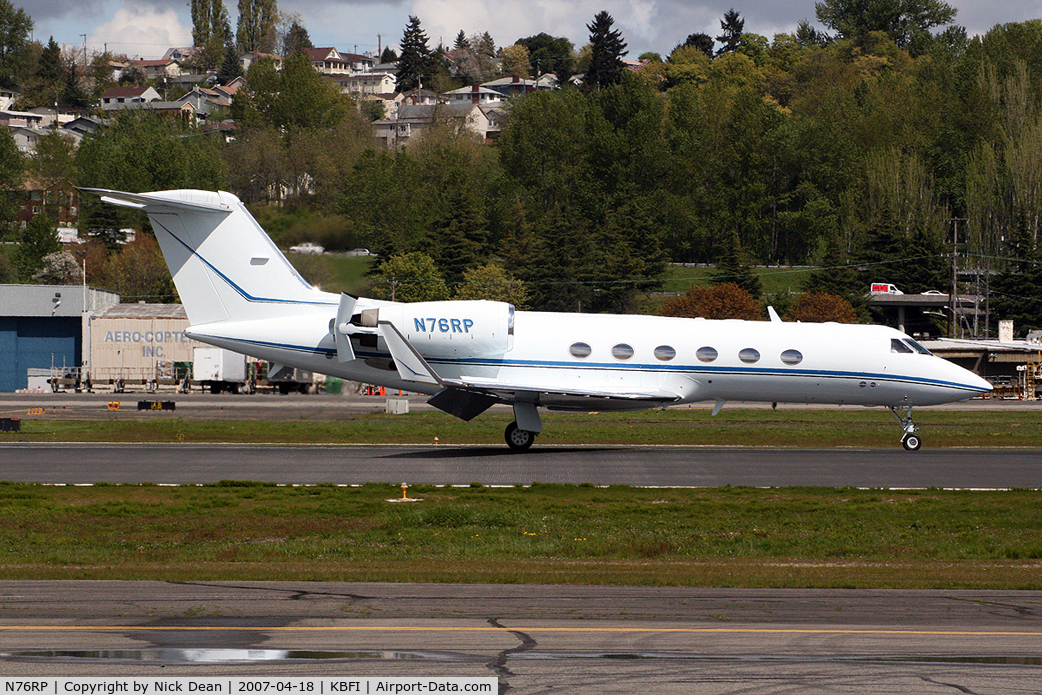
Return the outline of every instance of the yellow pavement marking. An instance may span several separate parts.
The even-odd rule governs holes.
[[[921,630],[830,628],[683,628],[567,627],[514,626],[504,627],[482,626],[313,626],[147,626],[133,625],[121,626],[101,625],[97,626],[81,625],[0,625],[0,631],[71,631],[92,632],[115,631],[125,632],[138,631],[242,631],[265,632],[509,632],[544,633],[550,632],[571,633],[718,634],[814,634],[837,635],[892,635],[977,636],[1003,636],[1042,637],[1042,632],[987,630]]]

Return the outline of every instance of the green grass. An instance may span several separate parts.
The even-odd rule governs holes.
[[[768,295],[801,292],[808,276],[816,269],[805,267],[754,267],[753,272],[759,276],[764,286],[764,292]],[[666,270],[663,292],[685,292],[692,284],[708,287],[714,267],[686,267],[671,265]]]
[[[288,253],[287,257],[302,276],[314,285],[328,292],[345,292],[360,294],[366,286],[366,274],[371,266],[378,260],[371,256],[362,256],[354,257],[332,254],[312,255]]]
[[[394,503],[401,489],[389,485],[292,487],[229,482],[204,486],[105,485],[85,488],[0,483],[0,579],[302,580],[620,584],[631,585],[787,587],[885,587],[1042,589],[1042,492],[907,491],[800,488],[641,489],[626,486],[548,485],[506,488],[413,486],[407,491],[418,503]]]
[[[369,444],[374,443],[431,444],[436,436],[442,445],[467,444],[503,445],[503,430],[512,417],[504,411],[486,413],[467,424],[442,412],[414,412],[406,415],[358,414],[339,421],[326,421],[317,398],[315,411],[287,421],[242,421],[228,420],[188,419],[175,412],[107,412],[99,410],[98,416],[110,419],[102,426],[95,420],[64,419],[61,409],[39,418],[22,418],[22,432],[0,433],[0,441],[168,442],[297,443]],[[900,429],[890,413],[881,409],[852,408],[812,410],[726,409],[713,418],[707,406],[627,413],[545,414],[543,431],[535,445],[731,445],[787,447],[899,447]],[[927,447],[1039,447],[1042,412],[919,409],[914,415]],[[373,409],[382,408],[383,400],[374,398]]]

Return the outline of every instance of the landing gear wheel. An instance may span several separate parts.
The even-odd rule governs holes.
[[[519,429],[516,422],[511,422],[507,427],[505,431],[505,436],[506,442],[511,449],[515,451],[525,451],[531,447],[535,438],[535,433],[525,430]]]
[[[922,443],[920,438],[917,434],[908,433],[902,439],[902,444],[905,449],[909,451],[915,451],[919,449]]]

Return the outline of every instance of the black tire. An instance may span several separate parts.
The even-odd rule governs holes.
[[[920,449],[922,442],[920,437],[915,434],[906,434],[902,440],[902,444],[905,449],[909,451],[916,451]]]
[[[511,422],[507,427],[505,431],[505,436],[506,442],[511,449],[515,451],[525,451],[531,447],[535,439],[535,433],[525,430],[518,429],[516,422]]]

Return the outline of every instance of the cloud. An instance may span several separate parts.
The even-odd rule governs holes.
[[[134,6],[117,9],[112,20],[92,28],[88,36],[91,45],[107,44],[109,50],[115,53],[141,54],[146,57],[162,55],[168,47],[192,45],[191,26],[183,24],[177,12],[172,9],[160,9],[154,6]]]

